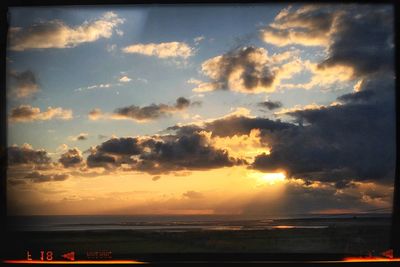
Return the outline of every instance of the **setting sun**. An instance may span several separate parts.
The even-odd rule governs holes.
[[[255,182],[259,185],[266,185],[266,184],[270,185],[274,185],[281,184],[285,181],[286,177],[286,172],[284,171],[278,170],[275,172],[266,173],[262,172],[252,172],[248,174],[248,177],[254,179]]]
[[[268,183],[272,185],[275,184],[280,183],[284,181],[286,177],[285,173],[281,172],[276,172],[278,173],[268,173],[262,174],[261,178],[263,181]]]

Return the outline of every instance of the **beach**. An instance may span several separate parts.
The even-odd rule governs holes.
[[[70,251],[74,251],[77,258],[86,259],[90,253],[99,252],[108,252],[114,258],[129,258],[144,254],[165,253],[263,253],[271,254],[288,253],[312,253],[356,255],[378,255],[389,248],[390,236],[390,217],[350,217],[346,218],[308,218],[261,220],[232,220],[228,221],[192,220],[187,219],[182,221],[170,220],[146,222],[135,221],[114,223],[101,221],[96,225],[87,223],[63,224],[51,227],[46,230],[40,228],[25,230],[16,230],[10,231],[6,255],[16,258],[25,258],[28,250],[35,257],[42,251],[51,251],[58,257]]]

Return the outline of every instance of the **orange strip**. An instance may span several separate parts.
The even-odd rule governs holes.
[[[345,262],[389,262],[393,261],[396,262],[400,262],[400,258],[390,258],[372,257],[367,258],[359,257],[349,257],[342,260]]]
[[[134,260],[101,260],[97,261],[93,260],[85,260],[69,261],[65,261],[55,260],[51,261],[31,260],[5,260],[2,262],[12,264],[145,264],[145,262],[142,262]]]
[[[52,261],[30,260],[4,260],[3,263],[16,264],[146,264],[146,262],[142,262],[134,260],[108,260],[100,261],[88,260],[66,261],[60,261],[56,260]],[[328,263],[351,262],[400,262],[400,258],[365,258],[349,257],[342,260],[336,261],[305,261],[311,263],[315,262],[318,263]],[[269,262],[286,262],[284,261],[266,261]],[[296,261],[298,263],[302,261]],[[287,261],[290,262],[292,261]]]

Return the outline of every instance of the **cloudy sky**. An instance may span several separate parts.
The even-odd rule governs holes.
[[[162,6],[19,8],[10,8],[7,59],[8,167],[8,205],[10,214],[241,214],[245,216],[272,216],[305,213],[322,214],[375,211],[390,211],[393,189],[395,158],[395,132],[393,7],[386,5],[272,5]]]

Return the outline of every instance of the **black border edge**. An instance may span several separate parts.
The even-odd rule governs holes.
[[[400,163],[400,159],[399,155],[400,149],[400,132],[399,134],[400,126],[400,101],[399,84],[398,75],[399,67],[398,69],[399,57],[400,53],[398,52],[399,38],[399,26],[400,21],[399,17],[400,13],[399,5],[394,3],[394,21],[395,31],[394,35],[395,49],[394,51],[395,55],[395,71],[396,75],[395,82],[396,86],[395,90],[396,102],[396,142],[396,164],[394,185],[393,202],[392,215],[391,242],[391,246],[393,250],[394,257],[400,257],[400,191],[400,183],[399,179],[400,171],[399,167]]]
[[[355,3],[368,4],[396,4],[398,0],[285,0],[284,2],[281,0],[59,0],[55,1],[49,0],[1,0],[9,7],[52,6],[64,6],[69,5],[73,6],[78,5],[82,6],[101,5],[128,5],[132,4],[139,5],[147,5],[151,4],[155,5],[162,4],[172,5],[177,4],[244,4],[262,4],[269,3],[273,4],[292,3],[303,3],[316,4],[320,3],[335,4],[351,4]]]
[[[7,129],[6,100],[6,70],[7,54],[6,50],[7,44],[8,16],[8,7],[2,4],[0,7],[1,12],[0,23],[1,32],[0,41],[0,56],[3,60],[1,62],[0,68],[2,72],[0,78],[2,87],[0,89],[0,181],[1,185],[0,193],[1,217],[2,219],[0,224],[1,228],[0,232],[4,238],[6,234],[7,206],[7,189],[6,191],[7,183]],[[3,258],[4,251],[2,249],[0,254]]]

